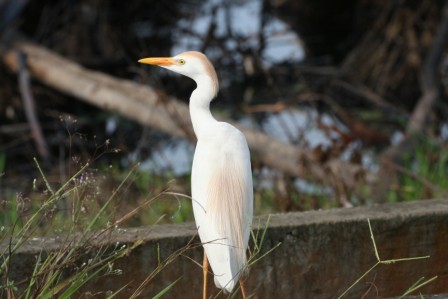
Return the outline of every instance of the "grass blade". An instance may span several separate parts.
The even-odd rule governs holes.
[[[166,287],[152,298],[153,299],[158,299],[165,295],[168,291],[172,289],[172,288],[182,277],[182,276],[180,277],[176,280]]]

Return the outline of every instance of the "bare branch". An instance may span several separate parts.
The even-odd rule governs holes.
[[[17,54],[17,59],[19,68],[18,76],[20,91],[22,98],[27,119],[28,119],[30,130],[31,128],[32,137],[36,145],[37,150],[40,156],[45,159],[48,159],[49,155],[47,144],[46,144],[38,118],[36,114],[35,102],[30,86],[30,78],[28,70],[26,64],[26,57],[23,52],[19,51]]]

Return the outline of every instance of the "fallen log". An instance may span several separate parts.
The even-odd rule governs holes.
[[[163,95],[152,88],[129,80],[119,79],[103,73],[90,70],[47,49],[26,40],[17,33],[13,32],[3,36],[0,48],[1,59],[11,70],[18,72],[17,50],[23,52],[27,57],[27,62],[30,72],[35,79],[62,92],[101,108],[119,113],[144,125],[152,127],[172,135],[195,140],[189,114],[188,106],[175,98]],[[360,177],[364,177],[365,171],[362,165],[355,164],[335,158],[323,162],[316,159],[312,149],[303,148],[282,142],[257,130],[247,128],[237,123],[226,120],[239,128],[246,136],[254,158],[268,166],[288,174],[328,185],[333,185],[335,180],[337,185],[344,185],[351,190],[355,189]]]

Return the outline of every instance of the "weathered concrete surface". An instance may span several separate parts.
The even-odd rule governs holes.
[[[272,215],[262,251],[266,252],[281,241],[281,246],[251,268],[250,275],[247,281],[247,290],[257,298],[335,298],[376,262],[368,228],[367,217],[371,221],[381,259],[390,259],[430,255],[429,259],[381,265],[350,291],[346,298],[383,298],[401,295],[421,277],[430,278],[437,275],[438,279],[419,290],[424,294],[448,294],[448,200],[426,200],[416,202],[356,208]],[[188,224],[156,226],[145,228],[118,230],[113,237],[113,242],[128,243],[139,239],[145,243],[113,266],[123,270],[123,275],[103,277],[86,286],[93,292],[116,290],[125,284],[131,282],[120,298],[127,298],[158,264],[158,246],[161,261],[188,243],[196,233],[193,223]],[[144,290],[140,298],[149,298],[178,278],[182,277],[166,298],[200,298],[202,286],[202,269],[190,259],[201,263],[203,251],[198,247],[186,252],[163,270]],[[41,245],[32,245],[22,248],[20,253],[23,264],[14,269],[16,275],[21,276],[29,270]],[[58,240],[47,240],[45,247],[49,250],[57,248]],[[256,218],[255,223],[264,226],[267,217]],[[211,290],[216,293],[216,289],[211,281]]]

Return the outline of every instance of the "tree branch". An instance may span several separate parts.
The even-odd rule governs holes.
[[[31,131],[32,137],[36,145],[37,150],[39,154],[42,158],[46,160],[49,156],[47,144],[46,144],[38,118],[36,114],[35,102],[30,86],[30,78],[28,70],[26,64],[26,57],[23,53],[19,51],[16,56],[18,63],[18,74],[19,86],[22,99],[24,106],[25,113],[28,120]]]

